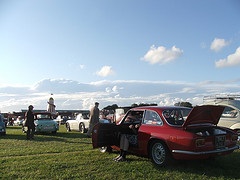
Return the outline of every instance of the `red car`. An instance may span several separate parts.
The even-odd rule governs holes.
[[[120,134],[129,134],[133,132],[129,129],[129,125],[140,124],[137,134],[137,145],[128,148],[130,153],[151,158],[153,163],[159,166],[167,165],[172,158],[178,160],[207,159],[232,153],[234,150],[239,149],[237,142],[238,136],[236,132],[231,129],[217,126],[220,117],[223,111],[224,107],[221,106],[206,105],[194,107],[193,109],[183,107],[164,107],[152,106],[138,107],[130,109],[124,117],[118,124],[110,123],[106,124],[100,123],[95,126],[93,130],[92,140],[93,148],[108,146],[119,151]],[[130,115],[135,117],[129,120]]]

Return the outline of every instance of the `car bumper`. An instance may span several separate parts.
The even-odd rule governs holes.
[[[172,150],[172,153],[176,153],[190,155],[206,155],[215,154],[229,152],[233,151],[240,148],[239,147],[238,145],[235,146],[230,148],[226,147],[221,149],[218,149],[210,151],[206,151],[198,152],[191,151],[177,150]]]
[[[36,127],[35,132],[51,132],[58,131],[58,129],[56,128],[37,128]]]

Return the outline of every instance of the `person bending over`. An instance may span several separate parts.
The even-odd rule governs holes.
[[[134,134],[121,134],[120,141],[120,154],[115,158],[113,159],[117,162],[124,161],[126,161],[126,154],[128,150],[130,144],[131,145],[136,146],[137,144],[137,132],[140,125],[141,124],[137,124],[135,125],[131,125],[128,127],[132,130]]]

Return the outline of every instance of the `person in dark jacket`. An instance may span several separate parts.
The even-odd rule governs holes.
[[[25,115],[25,125],[27,128],[27,139],[34,139],[35,126],[34,121],[33,107],[34,108],[31,104],[28,108],[28,110]]]
[[[99,107],[98,109],[99,103],[97,102],[95,102],[95,106],[90,110],[90,115],[89,128],[87,134],[88,137],[91,137],[93,128],[95,124],[96,125],[99,121]]]

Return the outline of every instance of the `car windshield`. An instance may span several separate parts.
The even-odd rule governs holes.
[[[175,109],[171,109],[165,110],[163,111],[163,115],[167,122],[171,125],[182,125],[186,119],[189,114],[191,110],[192,109],[179,109],[173,108]]]
[[[89,119],[89,114],[87,113],[83,113],[85,114],[82,114],[83,119]]]
[[[143,115],[143,111],[129,111],[127,115],[124,120],[125,125],[126,124],[131,123],[140,123],[142,120]]]

